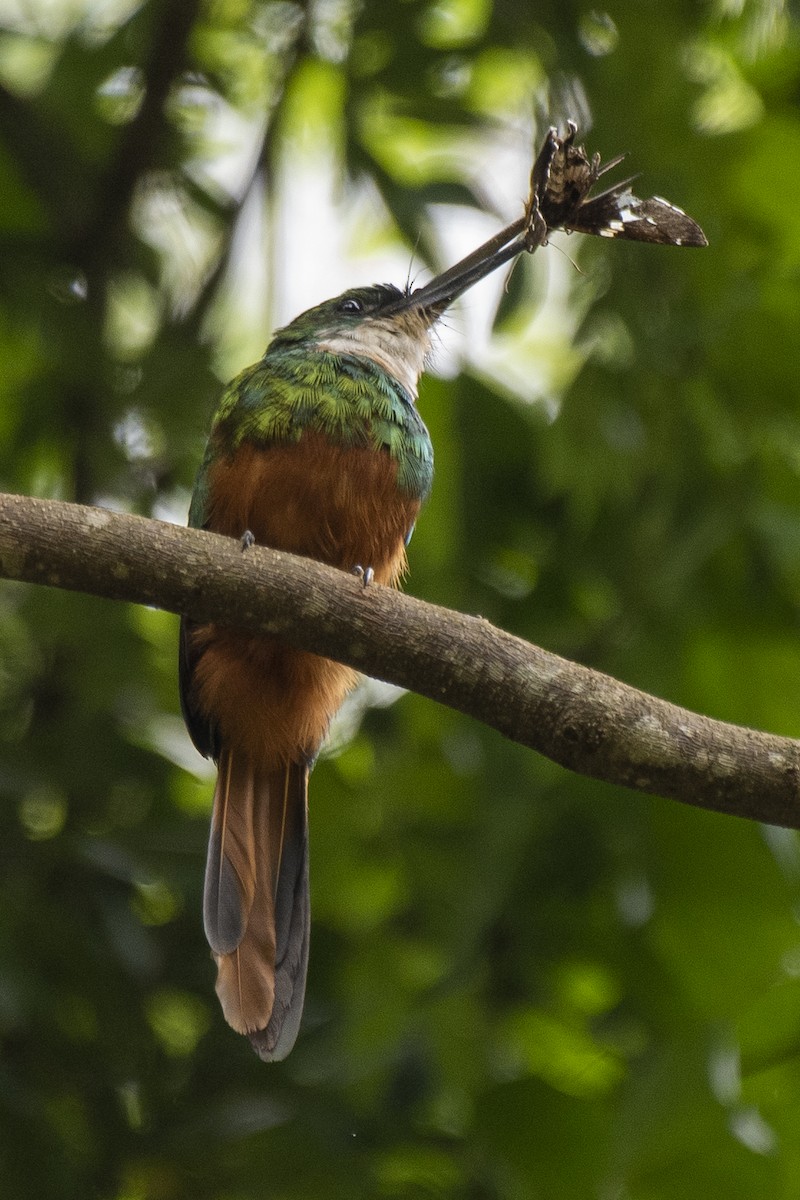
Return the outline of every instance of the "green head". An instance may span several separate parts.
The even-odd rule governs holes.
[[[430,350],[432,329],[438,319],[458,296],[523,249],[525,244],[508,236],[517,228],[512,226],[456,265],[422,287],[402,290],[392,285],[378,285],[352,289],[303,313],[287,326],[277,332],[269,348],[269,355],[291,347],[301,347],[371,359],[396,379],[412,397],[416,395],[418,381]]]

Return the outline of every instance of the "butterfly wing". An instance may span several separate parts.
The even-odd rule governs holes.
[[[703,247],[707,245],[707,240],[700,226],[681,209],[660,197],[641,199],[635,196],[630,187],[629,180],[579,204],[564,222],[564,229],[598,236],[666,245]]]

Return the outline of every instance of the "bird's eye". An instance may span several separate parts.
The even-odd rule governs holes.
[[[363,312],[363,305],[358,299],[351,297],[342,301],[339,306],[339,312],[351,314]]]

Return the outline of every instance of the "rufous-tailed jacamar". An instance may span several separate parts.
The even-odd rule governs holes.
[[[520,221],[424,287],[414,290],[387,286],[357,287],[304,313],[275,334],[262,359],[229,384],[217,413],[191,501],[190,525],[239,538],[248,530],[257,543],[319,560],[347,571],[360,566],[380,584],[396,585],[406,569],[406,546],[433,477],[431,440],[415,406],[418,379],[425,365],[433,325],[457,296],[524,248]],[[248,1037],[263,1060],[283,1059],[295,1043],[302,1013],[309,948],[307,779],[330,721],[358,677],[350,668],[264,637],[184,619],[181,632],[180,679],[183,711],[194,745],[218,764],[204,891],[204,926],[218,969],[216,989],[228,1024]]]

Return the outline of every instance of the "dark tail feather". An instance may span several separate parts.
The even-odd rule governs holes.
[[[285,1058],[296,1040],[302,1014],[308,956],[310,918],[308,889],[307,766],[294,763],[273,772],[255,772],[246,760],[224,751],[220,759],[205,885],[204,924],[218,967],[217,990],[227,1022],[237,1031],[248,1035],[257,1053],[266,1061]]]
[[[219,761],[204,885],[204,926],[207,939],[216,956],[232,953],[242,943],[255,897],[258,854],[254,824],[258,807],[254,789],[255,779],[247,761],[223,751]]]
[[[307,810],[308,767],[304,764],[289,764],[282,778],[283,789],[282,802],[272,806],[270,845],[281,848],[273,864],[275,931],[275,969],[272,1013],[266,1026],[249,1035],[254,1049],[266,1061],[283,1059],[292,1049],[298,1033],[303,1010],[309,950],[310,919]]]

